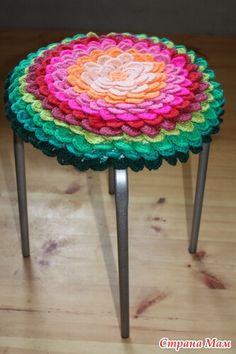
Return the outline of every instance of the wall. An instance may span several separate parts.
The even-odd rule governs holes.
[[[9,29],[24,28],[28,29],[35,28],[55,28],[89,30],[95,30],[104,32],[111,31],[128,31],[154,33],[170,33],[177,34],[181,33],[192,34],[236,34],[236,0],[167,0],[88,0],[22,0],[1,0],[0,23],[0,28]]]

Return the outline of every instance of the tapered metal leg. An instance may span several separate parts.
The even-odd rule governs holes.
[[[118,250],[119,277],[120,304],[120,312],[121,334],[123,338],[129,338],[129,277],[128,254],[128,174],[126,169],[118,170],[114,169],[115,192],[116,208],[117,228]]]
[[[202,152],[200,153],[198,166],[197,181],[195,196],[193,215],[192,227],[190,244],[189,248],[189,252],[193,254],[194,253],[196,253],[200,226],[202,209],[204,194],[205,184],[207,171],[209,152],[210,147],[210,143],[204,143]]]
[[[28,223],[27,200],[26,186],[25,169],[24,145],[23,141],[14,133],[14,149],[15,159],[16,179],[17,185],[18,201],[19,215],[20,223],[21,241],[22,253],[24,257],[28,257],[30,254],[29,240]]]
[[[113,195],[115,191],[115,187],[114,182],[115,184],[114,177],[114,170],[111,166],[108,171],[108,175],[109,189],[109,194]]]

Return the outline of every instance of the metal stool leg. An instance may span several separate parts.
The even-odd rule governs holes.
[[[114,179],[114,169],[111,167],[109,167],[108,175],[109,185],[109,194],[113,195],[115,191],[114,188],[115,190]]]
[[[115,168],[114,172],[116,209],[117,225],[118,254],[119,274],[120,305],[120,312],[121,334],[123,338],[129,338],[129,279],[128,256],[128,173],[126,169],[120,170],[116,170]]]
[[[193,215],[192,227],[190,244],[189,248],[189,252],[193,254],[194,253],[196,253],[200,226],[201,217],[203,201],[205,185],[207,171],[209,152],[210,147],[210,143],[204,143],[203,146],[202,152],[200,153],[198,166],[197,181],[195,196]]]
[[[17,185],[18,201],[19,215],[20,223],[21,241],[22,253],[24,257],[28,257],[30,254],[29,239],[28,224],[27,201],[26,187],[25,168],[24,145],[23,141],[14,133],[14,149],[15,159],[16,179]]]

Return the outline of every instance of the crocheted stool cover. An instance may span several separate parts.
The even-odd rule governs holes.
[[[187,160],[189,151],[196,153],[200,151],[203,143],[209,141],[210,135],[217,132],[221,121],[222,107],[224,102],[223,93],[218,83],[214,81],[214,72],[208,68],[206,60],[197,56],[195,52],[182,45],[176,45],[166,38],[150,37],[143,34],[135,35],[127,33],[118,34],[114,33],[100,36],[94,33],[88,33],[75,36],[39,49],[20,62],[9,75],[6,84],[6,110],[13,129],[24,141],[29,142],[49,156],[56,156],[60,164],[70,164],[81,170],[103,170],[110,166],[120,169],[129,167],[136,171],[144,168],[155,169],[159,167],[164,159],[174,166],[178,159],[182,162]]]

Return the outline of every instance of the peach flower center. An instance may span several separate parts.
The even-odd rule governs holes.
[[[126,73],[121,70],[113,70],[115,71],[111,71],[109,75],[110,80],[115,81],[117,81],[126,80],[128,76],[127,73]]]
[[[145,99],[151,99],[160,95],[160,92],[166,85],[165,61],[160,61],[156,62],[151,54],[139,53],[134,49],[127,51],[112,48],[104,52],[98,51],[93,51],[86,57],[79,58],[76,64],[69,67],[67,80],[77,92],[86,92],[91,97],[97,99],[102,98],[111,103],[125,102],[130,103],[134,103],[141,102]]]

